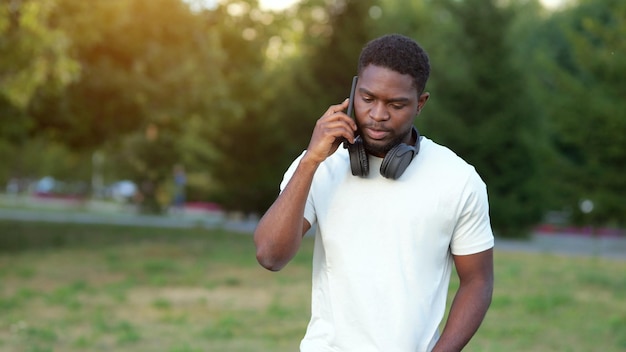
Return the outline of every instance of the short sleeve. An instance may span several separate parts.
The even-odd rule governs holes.
[[[289,182],[300,162],[300,161],[306,152],[305,150],[295,159],[285,173],[282,180],[280,184],[280,190],[281,194]],[[311,192],[309,190],[305,207],[304,213],[304,217],[312,226],[315,224],[316,220],[315,210]]]
[[[457,255],[468,255],[478,253],[494,247],[494,238],[490,222],[488,198],[486,186],[474,169],[473,171],[469,176],[462,193],[462,200],[459,217],[452,237],[451,246],[450,244],[452,254]]]

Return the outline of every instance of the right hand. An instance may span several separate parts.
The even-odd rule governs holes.
[[[357,128],[355,121],[344,112],[347,108],[349,104],[349,99],[345,99],[341,104],[330,106],[326,112],[316,123],[305,157],[317,163],[323,162],[326,158],[334,153],[342,142],[346,140],[351,143],[354,143],[355,135]]]

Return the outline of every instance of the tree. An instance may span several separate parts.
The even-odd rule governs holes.
[[[72,44],[67,54],[80,65],[81,77],[59,90],[37,89],[23,113],[30,118],[29,137],[42,136],[54,143],[60,143],[77,152],[89,155],[96,151],[115,166],[117,174],[111,177],[128,177],[140,183],[152,184],[154,192],[146,195],[148,208],[158,210],[157,194],[170,175],[174,164],[183,161],[184,150],[181,142],[189,120],[193,117],[204,121],[203,125],[210,125],[212,117],[207,113],[223,91],[220,71],[223,57],[217,49],[215,37],[205,30],[203,19],[180,0],[139,0],[117,1],[98,0],[89,3],[75,0],[57,0],[48,17],[49,26],[66,35]]]
[[[556,193],[554,205],[571,213],[575,222],[580,223],[585,222],[596,225],[624,226],[626,182],[623,176],[626,171],[626,138],[623,133],[626,129],[626,103],[623,98],[626,94],[623,79],[626,75],[626,62],[621,59],[626,53],[626,44],[623,39],[626,32],[626,5],[623,1],[604,0],[600,1],[581,1],[579,6],[568,8],[554,15],[542,26],[537,28],[536,36],[545,39],[539,43],[534,54],[539,73],[535,82],[537,95],[550,118],[551,140],[560,157],[552,163],[553,187]],[[589,214],[581,213],[578,203],[589,198],[594,204],[594,210]]]
[[[0,9],[0,94],[7,104],[13,105],[18,109],[24,109],[31,101],[37,90],[43,86],[61,87],[71,82],[78,76],[78,64],[68,56],[69,41],[65,33],[52,26],[50,22],[52,14],[57,8],[57,1],[12,0]]]
[[[186,105],[193,106],[194,99],[199,100],[199,93],[193,90],[198,65],[196,53],[202,51],[202,43],[197,36],[194,17],[188,7],[178,0],[160,0],[98,1],[87,3],[70,0],[60,0],[54,18],[59,27],[72,36],[72,54],[82,67],[82,77],[60,94],[42,95],[31,111],[37,122],[37,129],[47,130],[74,148],[93,149],[111,139],[146,127],[154,119],[167,119],[176,114]]]
[[[438,101],[441,115],[425,117],[425,127],[469,162],[474,165],[487,184],[489,193],[492,223],[497,234],[501,236],[525,236],[542,214],[541,170],[537,147],[542,145],[543,134],[537,119],[537,108],[528,92],[522,73],[514,66],[507,40],[513,14],[504,7],[497,6],[494,0],[467,0],[460,2],[448,2],[447,7],[460,30],[452,40],[455,60],[447,60],[444,67],[433,64],[434,81],[431,87],[433,99]]]
[[[112,103],[120,103],[119,110],[108,112],[102,117],[114,122],[119,119],[128,119],[127,132],[116,138],[109,136],[102,146],[108,156],[109,162],[119,169],[118,175],[135,180],[142,190],[144,211],[159,212],[169,204],[168,183],[172,177],[172,170],[175,164],[184,164],[191,177],[190,187],[202,189],[195,180],[208,177],[206,165],[197,164],[197,153],[210,148],[210,142],[205,131],[217,128],[217,121],[222,118],[214,107],[224,95],[226,85],[221,75],[224,59],[219,49],[216,36],[207,31],[206,24],[200,15],[191,11],[187,5],[177,0],[163,0],[155,1],[135,0],[127,3],[128,10],[147,19],[139,23],[133,18],[124,19],[116,26],[106,29],[105,34],[117,38],[123,31],[125,38],[95,45],[90,45],[86,59],[101,75],[117,76],[118,80],[110,82],[111,87],[122,87]],[[192,201],[197,199],[196,193],[190,193]]]
[[[266,51],[270,40],[281,28],[277,25],[281,20],[282,14],[266,12],[260,9],[257,2],[252,0],[223,2],[215,9],[205,11],[202,15],[208,27],[205,29],[215,35],[219,51],[224,55],[225,63],[221,68],[222,82],[224,89],[219,99],[214,101],[209,111],[212,121],[209,128],[202,129],[197,122],[193,124],[201,129],[195,131],[189,130],[197,141],[203,135],[209,147],[196,155],[197,164],[202,163],[210,174],[210,196],[228,210],[236,210],[249,213],[262,211],[269,205],[275,194],[275,180],[271,177],[281,142],[273,116],[275,110],[268,105],[269,98],[275,94],[274,83],[268,72]]]
[[[0,7],[0,158],[3,162],[0,168],[0,184],[14,176],[22,177],[27,176],[33,172],[23,154],[31,142],[30,131],[34,123],[27,110],[40,90],[59,91],[79,77],[79,65],[69,55],[70,41],[66,34],[53,26],[52,16],[57,7],[57,1],[11,0]],[[43,142],[44,138],[36,142]]]

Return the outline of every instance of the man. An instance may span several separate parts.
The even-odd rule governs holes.
[[[329,108],[316,124],[306,151],[289,168],[281,185],[281,194],[260,221],[254,235],[259,264],[274,272],[284,267],[299,249],[303,235],[316,224],[313,270],[312,316],[300,348],[304,351],[384,351],[460,351],[476,332],[490,304],[493,287],[493,237],[489,220],[486,187],[474,169],[449,150],[418,134],[412,123],[430,97],[424,90],[430,69],[427,55],[415,41],[402,35],[387,35],[369,42],[360,54],[354,103],[355,121],[342,111],[348,108],[349,100]],[[403,171],[384,176],[377,170],[389,161],[385,159],[398,145],[413,146],[417,153]],[[339,147],[344,140],[350,143],[362,143],[370,172],[355,177],[348,150]],[[444,315],[448,285],[453,263],[461,280],[443,330],[439,334],[439,325]]]

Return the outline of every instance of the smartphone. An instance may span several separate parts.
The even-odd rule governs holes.
[[[346,113],[349,117],[354,118],[353,114],[354,112],[354,102],[355,94],[358,78],[358,76],[354,76],[352,80],[351,91],[350,90],[349,100],[349,104]],[[346,140],[344,139],[343,143],[343,147],[347,149],[350,143]]]
[[[347,115],[350,117],[354,117],[353,115],[354,105],[354,101],[356,86],[357,86],[358,76],[354,76],[352,81],[351,92],[350,90],[349,101],[349,105],[347,111]]]

